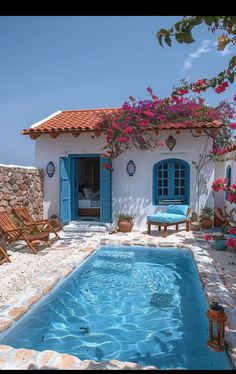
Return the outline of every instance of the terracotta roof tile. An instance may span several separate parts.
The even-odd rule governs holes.
[[[70,110],[66,111],[58,112],[42,121],[40,121],[38,125],[36,124],[26,129],[21,131],[22,134],[27,135],[35,134],[54,133],[67,132],[69,133],[79,131],[91,131],[95,130],[96,126],[101,120],[104,113],[107,114],[119,111],[119,108],[106,108],[102,109],[78,110]],[[180,123],[163,123],[155,127],[158,129],[178,129],[189,128]],[[205,122],[197,123],[193,124],[191,128],[214,127],[219,127],[222,123],[218,121],[214,121],[212,122]]]

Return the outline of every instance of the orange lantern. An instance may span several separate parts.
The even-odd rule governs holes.
[[[207,343],[208,347],[209,347],[215,351],[219,352],[225,350],[225,340],[224,342],[225,334],[225,323],[228,317],[224,311],[224,309],[222,305],[215,301],[211,302],[210,307],[207,311],[206,314],[208,318],[209,322],[209,338]]]

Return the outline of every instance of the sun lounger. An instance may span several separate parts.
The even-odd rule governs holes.
[[[59,234],[58,236],[57,231],[61,230],[61,226],[55,227],[52,224],[52,220],[49,219],[35,220],[33,218],[25,207],[14,207],[13,210],[15,214],[23,223],[26,227],[30,227],[30,226],[34,225],[38,228],[39,232],[46,233],[53,233],[58,238],[56,239],[60,239]]]
[[[184,223],[186,224],[186,231],[189,231],[189,227],[191,210],[188,205],[169,205],[166,212],[164,212],[153,214],[147,216],[147,225],[148,227],[147,232],[150,236],[151,230],[151,226],[154,225],[158,226],[158,230],[161,231],[161,227],[164,227],[164,236],[166,239],[167,235],[167,227],[170,226],[175,225],[177,231],[179,228],[179,224]]]
[[[16,241],[21,240],[25,241],[35,255],[37,252],[37,246],[38,242],[43,242],[49,246],[51,245],[49,238],[49,233],[43,233],[39,231],[36,225],[32,225],[25,228],[20,228],[8,214],[4,212],[0,212],[0,230],[5,239],[7,243],[12,243]]]

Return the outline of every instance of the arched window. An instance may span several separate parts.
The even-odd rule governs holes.
[[[227,186],[228,188],[231,184],[231,167],[229,164],[226,170],[226,179],[228,180],[227,182]],[[226,190],[225,194],[226,200],[228,197],[228,193]]]
[[[189,192],[190,186],[189,180],[190,168],[188,163],[182,160],[178,159],[165,159],[167,160],[160,161],[155,164],[153,168],[153,205],[178,204],[189,204]]]

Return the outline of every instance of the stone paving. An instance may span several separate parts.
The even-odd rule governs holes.
[[[31,275],[31,282],[27,287],[23,284],[21,289],[11,287],[11,297],[0,305],[0,331],[4,331],[11,326],[42,297],[47,294],[60,279],[65,277],[69,274],[101,245],[134,245],[154,247],[163,246],[177,246],[181,251],[182,247],[190,249],[196,262],[197,268],[204,292],[209,301],[215,297],[223,304],[228,316],[226,327],[226,341],[230,355],[236,367],[236,303],[234,263],[236,263],[236,254],[230,252],[218,253],[210,247],[208,242],[202,239],[202,234],[190,232],[169,230],[168,238],[164,239],[161,233],[153,229],[151,237],[144,232],[119,233],[111,234],[105,232],[65,230],[61,235],[61,240],[54,243],[52,247],[43,249],[36,255],[29,255],[28,249],[23,245],[11,246],[9,252],[12,260],[12,264],[3,264],[0,268],[1,279],[3,279],[1,272],[7,271],[10,280],[20,278],[21,274],[9,271],[14,269],[14,260],[26,261],[27,265],[24,269],[25,273]],[[142,367],[133,363],[126,363],[116,360],[100,363],[88,360],[82,361],[73,356],[50,351],[39,352],[25,349],[15,349],[9,346],[1,346],[0,347],[0,369],[76,369],[80,370],[87,369],[107,370],[128,369],[158,369],[154,367]],[[35,273],[30,272],[34,267],[41,270]]]

